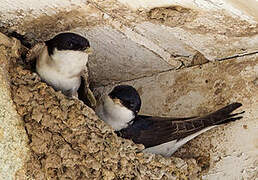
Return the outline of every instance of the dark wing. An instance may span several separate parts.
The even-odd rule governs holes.
[[[78,90],[78,99],[79,99],[85,103],[83,104],[85,104],[90,107],[91,107],[92,109],[91,104],[88,98],[87,97],[87,88],[86,83],[87,83],[85,79],[82,77],[81,78],[81,82],[80,86]]]
[[[242,104],[238,103],[233,103],[217,111],[202,117],[177,118],[154,117],[148,116],[142,116],[140,115],[135,118],[133,123],[127,127],[117,132],[118,135],[124,138],[133,140],[136,144],[143,144],[146,148],[154,146],[174,140],[182,139],[187,136],[197,132],[205,128],[213,125],[217,125],[221,124],[240,119],[242,118],[242,116],[238,117],[233,117],[242,113],[231,114],[235,109],[239,108]]]

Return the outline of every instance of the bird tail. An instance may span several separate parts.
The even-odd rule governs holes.
[[[242,106],[242,104],[237,102],[233,103],[232,103],[212,113],[202,117],[199,118],[205,120],[203,121],[207,126],[214,125],[218,125],[226,123],[233,121],[238,120],[242,118],[242,116],[240,116],[236,117],[236,116],[244,113],[244,111],[237,113],[231,114],[233,111]],[[206,124],[207,123],[209,124]]]
[[[181,127],[182,131],[178,131],[176,136],[180,139],[181,139],[187,136],[207,128],[210,129],[209,127],[214,127],[217,125],[224,124],[233,121],[238,120],[242,118],[242,116],[236,116],[244,113],[244,111],[237,113],[231,114],[233,111],[242,106],[242,104],[237,102],[230,104],[214,112],[204,116],[187,119],[179,121],[172,121],[177,124],[176,127]]]
[[[229,122],[238,120],[244,117],[240,116],[236,116],[244,113],[244,111],[237,113],[231,114],[233,111],[242,106],[242,104],[237,102],[234,103],[230,104],[214,112],[204,116],[190,119],[187,119],[177,123],[178,125],[177,124],[178,128],[181,123],[182,123],[181,127],[183,127],[183,131],[179,132],[177,132],[177,142],[176,146],[177,148],[181,146],[190,140],[202,133],[206,131],[211,129],[217,125],[224,124]]]

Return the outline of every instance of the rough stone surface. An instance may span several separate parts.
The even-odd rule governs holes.
[[[29,47],[39,41],[43,41],[52,37],[57,33],[65,31],[75,31],[89,38],[95,50],[89,61],[90,78],[93,86],[102,92],[102,86],[110,88],[112,84],[123,83],[131,83],[138,87],[142,84],[144,88],[138,88],[148,106],[144,105],[142,112],[160,115],[176,115],[180,116],[205,113],[228,103],[234,100],[238,100],[244,103],[243,109],[247,110],[245,119],[206,133],[190,143],[179,151],[177,157],[195,157],[190,160],[176,159],[181,171],[173,174],[179,176],[188,174],[188,178],[200,177],[203,171],[208,172],[202,177],[208,179],[228,179],[233,178],[253,179],[257,176],[256,141],[255,137],[257,116],[255,97],[257,84],[257,62],[256,55],[258,51],[257,0],[242,1],[238,0],[166,0],[162,1],[146,0],[137,1],[133,0],[67,0],[45,1],[3,0],[0,5],[0,31],[19,38],[25,45]],[[26,173],[30,176],[50,177],[54,174],[76,177],[76,173],[87,172],[79,168],[85,165],[72,164],[69,157],[65,163],[69,163],[69,169],[57,167],[55,161],[63,163],[62,155],[58,154],[67,141],[69,146],[76,149],[80,149],[62,131],[60,136],[55,134],[54,128],[60,130],[65,127],[59,116],[53,115],[56,110],[63,106],[59,95],[47,87],[43,90],[39,88],[38,92],[47,93],[43,95],[37,95],[35,88],[27,89],[34,83],[38,86],[38,81],[24,68],[31,69],[19,61],[19,66],[12,68],[12,81],[17,83],[11,87],[14,93],[26,94],[25,101],[37,98],[33,103],[21,104],[19,97],[14,96],[19,111],[28,126],[30,137],[34,137],[30,145],[36,149],[27,167],[34,167],[35,171]],[[49,107],[47,114],[54,119],[55,125],[50,125],[43,121],[45,112],[43,106]],[[37,137],[42,137],[42,143],[49,136],[51,140],[45,144],[47,148],[38,149],[37,143]],[[141,175],[145,173],[151,174],[150,166],[142,167],[141,163],[133,167],[141,167]],[[69,107],[83,109],[79,102],[75,101]],[[106,169],[101,173],[113,178],[114,173]],[[13,57],[17,57],[17,50],[8,48]],[[240,135],[242,141],[235,141],[234,137]],[[236,162],[240,162],[236,168],[230,166]],[[2,42],[9,42],[4,37],[0,35]],[[74,176],[70,174],[72,169],[77,169]],[[83,116],[78,109],[69,111],[79,112],[78,116]],[[250,142],[244,148],[241,142]],[[76,143],[80,136],[74,135]],[[154,173],[158,171],[155,162]],[[54,145],[55,139],[61,144]],[[43,99],[51,100],[46,104]],[[89,121],[84,119],[80,122],[85,123]],[[42,107],[36,110],[33,106]],[[96,169],[103,166],[95,165]],[[166,161],[162,158],[156,161]],[[219,146],[216,142],[223,142]],[[127,161],[122,160],[119,165]],[[74,157],[81,159],[80,155]],[[67,125],[73,125],[74,121]],[[61,125],[58,129],[56,124]],[[203,66],[195,65],[206,64]]]
[[[24,165],[29,157],[29,148],[27,147],[28,139],[27,135],[24,128],[24,124],[22,120],[19,115],[18,115],[11,97],[10,88],[10,84],[9,77],[7,72],[10,60],[18,57],[19,42],[14,39],[10,39],[0,33],[0,88],[0,179],[13,179],[15,176],[21,178],[25,177],[25,172]]]
[[[5,158],[1,164],[5,171],[0,171],[0,179],[108,179],[130,179],[134,178],[163,179],[187,179],[187,177],[200,177],[201,170],[194,159],[190,158],[183,159],[172,157],[170,158],[140,153],[144,146],[135,144],[128,140],[118,138],[110,127],[109,127],[95,115],[94,111],[86,106],[80,100],[69,99],[60,92],[56,92],[40,80],[31,70],[30,64],[28,64],[20,58],[16,56],[16,58],[11,58],[7,63],[5,76],[11,84],[10,92],[6,87],[2,88],[13,97],[8,99],[9,103],[13,101],[16,106],[17,113],[14,109],[9,116],[5,116],[5,121],[7,120],[13,123],[13,115],[19,114],[23,121],[15,124],[15,128],[8,128],[12,140],[5,136],[6,130],[2,130],[8,126],[1,127],[1,145],[7,141],[8,148],[13,147],[14,149],[1,148],[1,150],[8,150],[10,154],[0,156]],[[6,48],[5,55],[15,54],[21,50],[19,45],[12,51],[11,47]],[[0,102],[9,105],[3,97]],[[23,135],[16,136],[19,133],[23,133]],[[18,137],[23,139],[16,140]]]

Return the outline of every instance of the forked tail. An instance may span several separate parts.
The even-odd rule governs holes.
[[[242,106],[242,104],[237,102],[230,104],[212,113],[205,116],[201,117],[201,119],[205,119],[206,122],[210,124],[208,125],[217,125],[227,123],[231,121],[234,121],[242,118],[242,116],[240,116],[236,117],[236,116],[244,113],[244,111],[237,113],[231,114],[233,111]]]

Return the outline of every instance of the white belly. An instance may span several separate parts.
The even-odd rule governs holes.
[[[167,157],[171,156],[174,152],[178,150],[181,146],[185,144],[192,139],[206,131],[207,131],[217,126],[211,126],[202,130],[184,138],[178,141],[176,140],[171,141],[166,143],[160,144],[160,145],[148,148],[146,148],[143,152],[151,153],[155,154],[159,154],[164,156]]]
[[[88,56],[87,54],[82,52],[65,50],[63,51],[59,51],[55,49],[54,53],[55,54],[50,57],[49,56],[47,50],[46,46],[38,58],[36,67],[37,71],[41,78],[43,80],[48,84],[52,86],[57,90],[62,90],[64,94],[68,93],[70,95],[72,94],[77,93],[78,87],[79,89],[81,79],[80,74],[86,66],[86,64],[88,60]]]
[[[48,84],[52,86],[57,90],[68,91],[72,90],[71,91],[75,90],[77,91],[80,85],[80,76],[78,77],[72,77],[74,78],[67,77],[63,74],[59,72],[58,72],[54,69],[52,69],[48,67],[43,67],[36,71],[39,73],[39,74],[42,80],[43,80]]]

